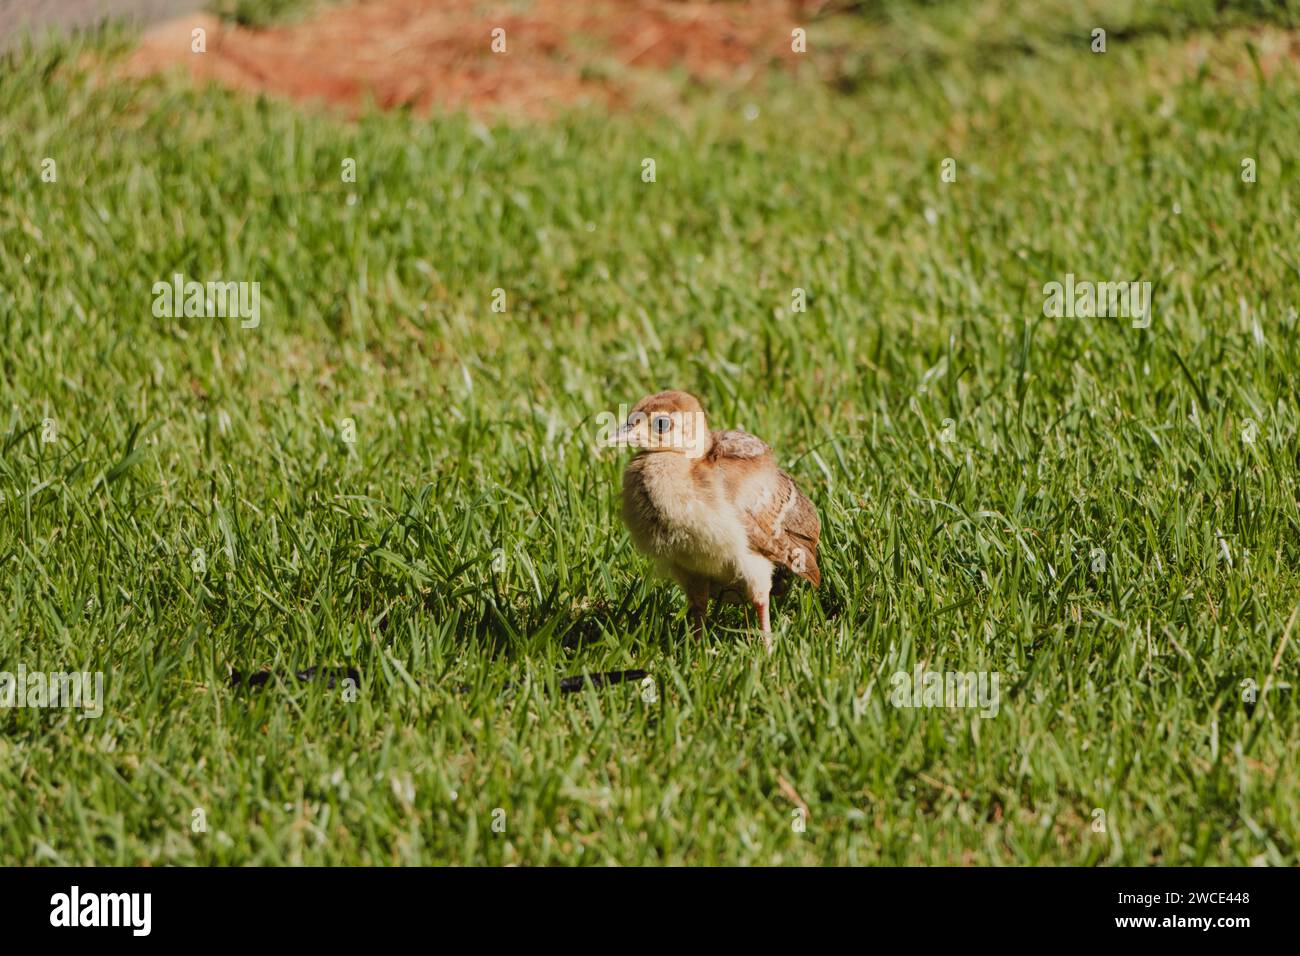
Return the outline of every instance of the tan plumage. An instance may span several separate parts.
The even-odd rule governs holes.
[[[783,592],[791,576],[804,577],[818,587],[821,578],[816,556],[821,526],[815,507],[777,465],[766,443],[742,431],[710,432],[699,400],[681,391],[665,391],[642,399],[610,443],[638,448],[623,475],[622,516],[636,546],[653,560],[658,570],[678,582],[688,597],[696,630],[700,630],[710,599],[754,603],[764,640],[770,649],[769,597]]]

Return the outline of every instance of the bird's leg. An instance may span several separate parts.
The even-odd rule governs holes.
[[[697,639],[703,639],[705,622],[710,599],[707,583],[703,585],[693,584],[687,591],[692,635]]]
[[[763,640],[766,651],[770,654],[773,650],[769,613],[770,597],[764,596],[760,599],[755,599],[753,603],[759,619],[760,634]]]
[[[690,614],[692,635],[695,639],[702,640],[704,636],[704,630],[706,615],[706,607],[699,607],[699,608],[692,606]],[[707,598],[704,604],[707,605]]]
[[[742,568],[748,598],[757,613],[760,633],[768,653],[772,652],[771,630],[769,612],[773,567],[771,561],[752,555]]]

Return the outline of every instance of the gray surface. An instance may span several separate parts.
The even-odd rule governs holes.
[[[204,7],[207,0],[0,0],[0,49],[15,43],[28,33],[41,38],[54,28],[60,32],[97,25],[107,19],[121,18],[144,24],[167,19]]]

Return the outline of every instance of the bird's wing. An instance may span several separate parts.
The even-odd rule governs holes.
[[[770,452],[769,446],[759,438],[740,430],[715,431],[712,436],[712,443],[709,454],[712,459],[756,459],[761,458]]]
[[[727,483],[735,505],[744,522],[750,547],[779,565],[819,586],[821,577],[817,561],[817,552],[820,535],[820,519],[812,502],[800,492],[792,478],[775,466],[767,445],[756,437],[740,431],[716,432],[710,455],[725,472],[730,472]]]

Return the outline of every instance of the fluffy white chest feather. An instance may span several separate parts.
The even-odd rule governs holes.
[[[666,571],[675,566],[725,585],[747,578],[749,550],[745,525],[714,479],[701,482],[692,476],[689,460],[677,454],[646,454],[631,461],[624,474],[622,511],[634,543]]]

